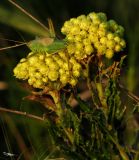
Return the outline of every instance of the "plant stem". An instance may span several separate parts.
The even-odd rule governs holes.
[[[34,115],[30,114],[26,112],[19,111],[5,108],[1,107],[0,108],[0,112],[4,112],[13,113],[19,115],[25,116],[29,118],[41,121],[44,121],[45,120],[43,116],[41,117]]]
[[[64,131],[69,140],[72,145],[74,144],[74,139],[73,134],[69,132],[66,128],[63,128]]]
[[[51,95],[53,99],[56,106],[56,114],[59,116],[57,117],[61,117],[63,112],[61,102],[60,95],[59,91],[55,90],[51,90],[53,91],[49,91],[49,95]]]
[[[104,64],[103,63],[102,56],[99,56],[98,59],[98,74],[95,79],[95,83],[98,95],[98,98],[101,104],[101,106],[102,106],[105,113],[106,114],[108,110],[108,109],[104,93],[103,84],[102,86],[103,82],[102,84],[103,77],[103,73],[102,75],[103,71],[103,68]]]
[[[71,144],[75,143],[74,142],[73,134],[68,131],[62,124],[61,121],[62,123],[61,119],[63,114],[63,111],[61,101],[60,95],[59,91],[55,90],[51,91],[49,91],[49,93],[52,97],[55,103],[56,107],[56,113],[59,118],[60,118],[58,122],[59,122],[60,125],[63,129],[65,133]]]
[[[98,104],[97,104],[94,92],[95,92],[92,87],[90,76],[90,66],[89,65],[92,58],[92,55],[88,60],[86,65],[87,73],[87,85],[89,90],[90,90],[92,98],[94,104],[97,109],[99,108]]]
[[[120,146],[113,137],[109,134],[109,137],[116,146],[119,151],[120,154],[123,160],[129,160],[128,156],[124,150],[123,147]]]

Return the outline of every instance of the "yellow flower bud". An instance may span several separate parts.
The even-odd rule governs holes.
[[[54,54],[53,59],[57,62],[60,58],[61,57],[57,54]]]
[[[85,30],[81,30],[83,31],[80,31],[80,35],[84,38],[87,37],[88,34],[87,33]]]
[[[107,36],[108,40],[112,40],[114,37],[113,33],[108,33]]]
[[[88,38],[91,44],[92,43],[94,42],[94,38],[93,34],[89,34]]]
[[[62,59],[59,59],[57,62],[59,66],[63,66],[63,62],[64,63]]]
[[[81,15],[77,17],[77,20],[85,20],[86,18],[86,16],[85,15]]]
[[[83,39],[82,38],[80,35],[76,35],[74,39],[75,43],[76,41],[79,42]]]
[[[80,70],[81,69],[81,65],[79,63],[75,63],[73,66],[73,70]]]
[[[63,67],[65,70],[69,70],[69,66],[68,63],[65,63],[64,62]]]
[[[78,26],[74,26],[70,29],[70,33],[73,35],[77,35],[80,31],[80,28]]]
[[[82,56],[82,51],[76,50],[75,52],[75,56],[78,60],[79,57],[79,60]]]
[[[27,79],[28,79],[28,72],[24,70],[25,71],[21,71],[19,75],[19,78],[24,80]]]
[[[71,21],[67,21],[64,23],[64,27],[61,27],[67,29],[67,30],[71,29],[69,28],[72,27],[73,23]]]
[[[77,62],[74,57],[71,57],[69,61],[70,63],[74,64],[78,63]]]
[[[119,39],[121,38],[117,36],[115,37],[114,38],[115,42],[119,43],[121,39]]]
[[[62,51],[58,52],[59,56],[63,59],[66,60],[67,59],[66,52]]]
[[[97,25],[99,25],[101,22],[101,20],[99,19],[93,19],[93,23]]]
[[[34,64],[38,63],[39,60],[37,56],[32,56],[28,58],[28,61],[30,65],[34,65]]]
[[[114,54],[113,50],[109,49],[107,49],[105,54],[106,58],[111,59],[112,58]]]
[[[95,48],[99,48],[101,45],[101,43],[97,41],[97,42],[94,43]]]
[[[34,77],[32,77],[28,79],[28,81],[29,85],[33,85],[36,81],[36,78]]]
[[[31,52],[27,55],[27,58],[33,55],[35,53]]]
[[[71,18],[70,21],[73,25],[76,21],[76,18]]]
[[[40,72],[36,72],[34,75],[35,78],[40,79],[42,78],[42,74]]]
[[[60,78],[60,80],[62,84],[66,84],[68,82],[69,78],[69,75],[68,77],[65,73],[65,75],[62,75]]]
[[[78,82],[77,79],[76,79],[72,77],[69,82],[72,86],[75,86],[77,83]]]
[[[52,70],[58,70],[59,68],[58,64],[55,62],[50,64],[49,65],[49,69]]]
[[[65,70],[64,68],[60,68],[59,71],[60,75],[64,75],[66,71]]]
[[[94,12],[92,12],[87,15],[91,18],[90,19],[94,20],[92,19],[97,19],[98,17],[96,13]]]
[[[54,63],[54,62],[53,58],[49,56],[50,57],[46,57],[45,60],[46,64],[49,65],[53,63]]]
[[[43,81],[41,80],[36,80],[35,83],[31,84],[34,86],[32,87],[39,88],[43,88],[44,86]]]
[[[113,40],[108,40],[107,43],[107,47],[111,49],[113,49],[115,46],[115,41]]]
[[[44,76],[46,77],[42,78],[42,80],[45,84],[46,83],[48,82],[48,77]]]
[[[13,71],[15,76],[20,79],[24,79],[24,80],[28,78],[28,63],[26,62],[22,63],[20,63],[15,67]]]
[[[80,28],[83,30],[88,30],[90,24],[88,20],[86,19],[84,20],[82,20],[80,24]]]
[[[104,29],[107,30],[108,26],[107,22],[102,22],[99,26],[100,29]]]
[[[20,61],[22,63],[28,60],[26,58],[22,58]]]
[[[48,78],[52,81],[56,81],[57,80],[59,75],[58,72],[58,71],[51,70],[53,71],[51,71],[50,69],[48,76]]]
[[[40,60],[44,60],[45,59],[45,55],[43,54],[39,54],[38,57]]]
[[[106,50],[106,46],[104,45],[100,45],[98,49],[98,53],[99,55],[103,55],[104,54]]]
[[[94,50],[92,46],[93,45],[86,45],[85,48],[85,53],[88,55],[90,55]]]
[[[123,39],[120,41],[120,45],[124,48],[126,47],[126,44],[124,40]]]
[[[67,70],[66,69],[65,75],[69,77],[70,77],[71,73],[71,71]]]
[[[71,22],[75,25],[76,25],[80,24],[79,20],[77,18],[73,18]]]
[[[79,42],[77,42],[76,44],[76,48],[79,52],[80,51],[83,49],[83,44]],[[74,48],[75,48],[75,47],[74,46]]]
[[[68,53],[73,54],[75,51],[75,45],[73,44],[69,44],[67,47]]]
[[[121,51],[121,46],[120,45],[116,45],[115,48],[116,53],[117,52]]]
[[[98,35],[97,37],[96,35],[92,37],[92,42],[95,43],[93,44],[98,43]]]
[[[83,43],[86,47],[86,45],[90,45],[91,43],[89,39],[88,38],[84,38],[86,39],[83,39]]]
[[[76,70],[75,69],[72,73],[74,77],[79,77],[80,75],[80,71]]]
[[[107,38],[106,37],[102,37],[101,39],[100,37],[100,43],[105,44],[107,43]]]
[[[91,24],[89,28],[89,32],[91,32],[96,33],[98,29],[98,26],[94,24]]]
[[[63,27],[62,26],[61,31],[63,34],[69,33],[68,32],[67,28]]]
[[[46,65],[42,65],[39,69],[40,73],[43,74],[47,74],[49,70],[49,67]]]
[[[72,42],[73,40],[74,42],[74,37],[75,39],[74,35],[68,34],[66,37],[68,41]]]
[[[99,37],[104,37],[106,33],[105,30],[98,30],[97,33]]]

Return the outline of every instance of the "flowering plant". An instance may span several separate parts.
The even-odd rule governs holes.
[[[25,59],[23,57],[14,69],[14,76],[19,79],[27,82],[30,87],[31,85],[31,95],[27,97],[28,99],[41,102],[47,109],[47,111],[41,120],[45,122],[53,139],[54,144],[65,159],[81,159],[79,160],[90,159],[94,160],[96,159],[121,160],[119,159],[129,160],[133,150],[125,147],[120,142],[120,133],[117,127],[121,125],[127,108],[122,101],[122,94],[124,90],[119,81],[120,73],[123,61],[125,57],[123,54],[123,49],[127,46],[123,37],[124,32],[124,28],[116,23],[114,20],[107,20],[106,14],[92,12],[86,16],[82,15],[76,18],[72,18],[68,21],[66,21],[60,31],[65,35],[65,38],[57,43],[51,43],[45,47],[44,47],[42,42],[37,47],[37,44],[29,46],[32,50]],[[55,45],[64,44],[60,49],[55,51]],[[135,150],[133,157],[137,157],[137,153]]]

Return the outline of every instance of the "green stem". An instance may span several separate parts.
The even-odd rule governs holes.
[[[59,122],[59,124],[63,129],[63,130],[65,133],[71,144],[75,143],[74,142],[74,138],[72,133],[71,133],[62,125],[61,120],[63,113],[64,110],[62,109],[61,98],[60,100],[60,95],[59,91],[53,90],[51,91],[49,91],[49,95],[51,95],[53,99],[56,106],[56,111],[55,111],[58,117],[60,118],[58,122]]]
[[[102,82],[103,78],[103,74],[102,73],[104,64],[103,63],[102,56],[99,56],[98,59],[98,72],[99,72],[95,79],[95,84],[97,89],[98,95],[102,108],[103,106],[103,110],[104,110],[106,115],[108,114],[106,114],[108,111],[108,109],[104,93],[103,88]],[[97,80],[98,77],[98,82]]]
[[[96,87],[98,92],[98,95],[102,105],[105,109],[107,109],[106,98],[105,100],[103,89],[102,83],[100,82],[101,83],[96,83]]]
[[[72,145],[74,144],[74,138],[73,134],[69,132],[66,128],[63,128],[64,131],[69,140]]]
[[[95,85],[96,83],[96,86],[98,94],[99,99],[104,112],[107,118],[108,112],[108,107],[106,101],[106,99],[104,95],[103,90],[102,82],[100,81],[98,84],[96,81]]]
[[[129,160],[129,158],[127,154],[125,152],[123,148],[123,146],[122,148],[110,134],[109,137],[116,146],[119,151],[120,154],[123,160]]]
[[[96,93],[93,88],[91,83],[90,74],[90,69],[89,65],[92,58],[93,57],[90,57],[86,65],[87,73],[87,85],[89,90],[90,90],[92,98],[92,100],[94,104],[97,109],[99,108],[99,105],[97,104],[96,97],[94,97],[98,95],[95,95]],[[94,93],[95,93],[95,94],[94,95]]]
[[[59,91],[53,90],[51,91],[49,91],[49,95],[51,95],[53,99],[56,106],[56,114],[59,116],[57,117],[61,117],[63,113],[62,104],[61,105],[60,95]]]

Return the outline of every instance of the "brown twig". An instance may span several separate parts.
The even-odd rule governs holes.
[[[1,107],[0,108],[0,112],[4,112],[13,113],[19,115],[25,116],[29,118],[36,119],[34,120],[44,121],[45,119],[42,115],[42,117],[30,114],[26,112],[19,111],[5,108]]]

